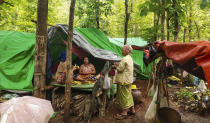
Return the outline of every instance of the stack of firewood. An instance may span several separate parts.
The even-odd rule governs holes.
[[[90,107],[91,103],[90,99],[91,101],[91,95],[89,94],[78,94],[73,96],[72,95],[70,107],[70,111],[71,115],[80,117],[80,119],[88,119],[89,115]],[[62,111],[64,109],[65,103],[65,95],[63,94],[57,94],[55,95],[54,104],[54,109],[57,111]]]

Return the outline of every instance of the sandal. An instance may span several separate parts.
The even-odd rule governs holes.
[[[136,110],[135,112],[129,111],[128,110],[128,114],[131,115],[135,115],[136,114]]]
[[[127,115],[121,114],[117,114],[113,117],[119,120],[122,120],[127,118]]]

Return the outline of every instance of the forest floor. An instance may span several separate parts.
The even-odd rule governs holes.
[[[116,120],[113,116],[117,113],[119,113],[119,109],[118,108],[113,101],[108,103],[108,109],[106,113],[106,117],[102,118],[95,117],[89,122],[92,123],[146,123],[144,116],[151,101],[151,99],[143,97],[142,99],[142,103],[140,104],[136,104],[135,107],[137,112],[136,115],[130,116],[127,117],[127,119],[121,120]],[[205,116],[202,116],[197,113],[188,112],[183,110],[183,109],[177,107],[174,102],[170,99],[170,107],[174,109],[180,113],[182,121],[181,123],[209,123],[210,121],[210,114],[206,114]],[[141,89],[141,91],[143,94],[144,95],[146,94],[148,81],[144,80],[139,80],[134,83],[138,86],[137,87]],[[63,114],[62,116],[58,111],[58,113],[55,118],[50,121],[50,123],[63,123],[62,119]],[[70,123],[87,123],[87,121],[76,120],[79,118],[73,117],[72,116]],[[169,88],[169,95],[173,95],[175,92],[174,88]],[[176,87],[176,91],[180,89],[182,89]]]

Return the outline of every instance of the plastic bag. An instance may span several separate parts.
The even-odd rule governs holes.
[[[160,103],[160,107],[168,107],[169,105],[168,104],[168,100],[166,94],[167,96],[166,92],[167,93],[165,88],[164,83],[160,83],[160,89],[159,87],[160,92],[159,90],[160,94],[159,95]]]
[[[156,90],[151,103],[149,106],[149,109],[148,107],[147,111],[145,115],[145,119],[149,122],[155,121],[154,120],[156,115],[157,103],[158,89],[158,87],[156,87]]]
[[[198,86],[199,90],[204,93],[206,92],[207,88],[205,84],[204,80],[201,80]]]
[[[156,89],[154,82],[153,83],[153,84],[148,93],[149,98],[150,97],[153,97],[155,93],[155,89]]]
[[[110,89],[110,83],[111,79],[108,75],[108,73],[106,73],[104,79],[103,89]]]
[[[6,102],[0,104],[0,123],[48,123],[49,119],[50,119],[54,112],[51,104],[50,101],[34,97],[30,96],[26,96],[22,97],[14,98]]]

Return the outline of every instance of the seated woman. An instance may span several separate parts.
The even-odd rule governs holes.
[[[56,72],[56,77],[55,75],[56,81],[57,83],[64,84],[66,80],[67,67],[66,60],[66,52],[62,52],[60,56],[60,62]],[[71,72],[72,72],[73,75],[73,72],[77,69],[76,66],[71,66],[73,67]]]
[[[66,80],[66,75],[67,71],[66,62],[63,62],[61,61],[56,72],[56,76],[55,76],[56,78],[56,82],[62,84],[64,84]],[[76,66],[73,66],[72,71],[71,71],[73,75],[73,72],[77,69]]]
[[[85,57],[84,60],[84,64],[81,65],[80,68],[78,75],[77,74],[76,80],[81,81],[92,81],[97,79],[98,78],[93,75],[97,73],[96,72],[95,68],[93,64],[89,63],[89,61],[88,57]]]

